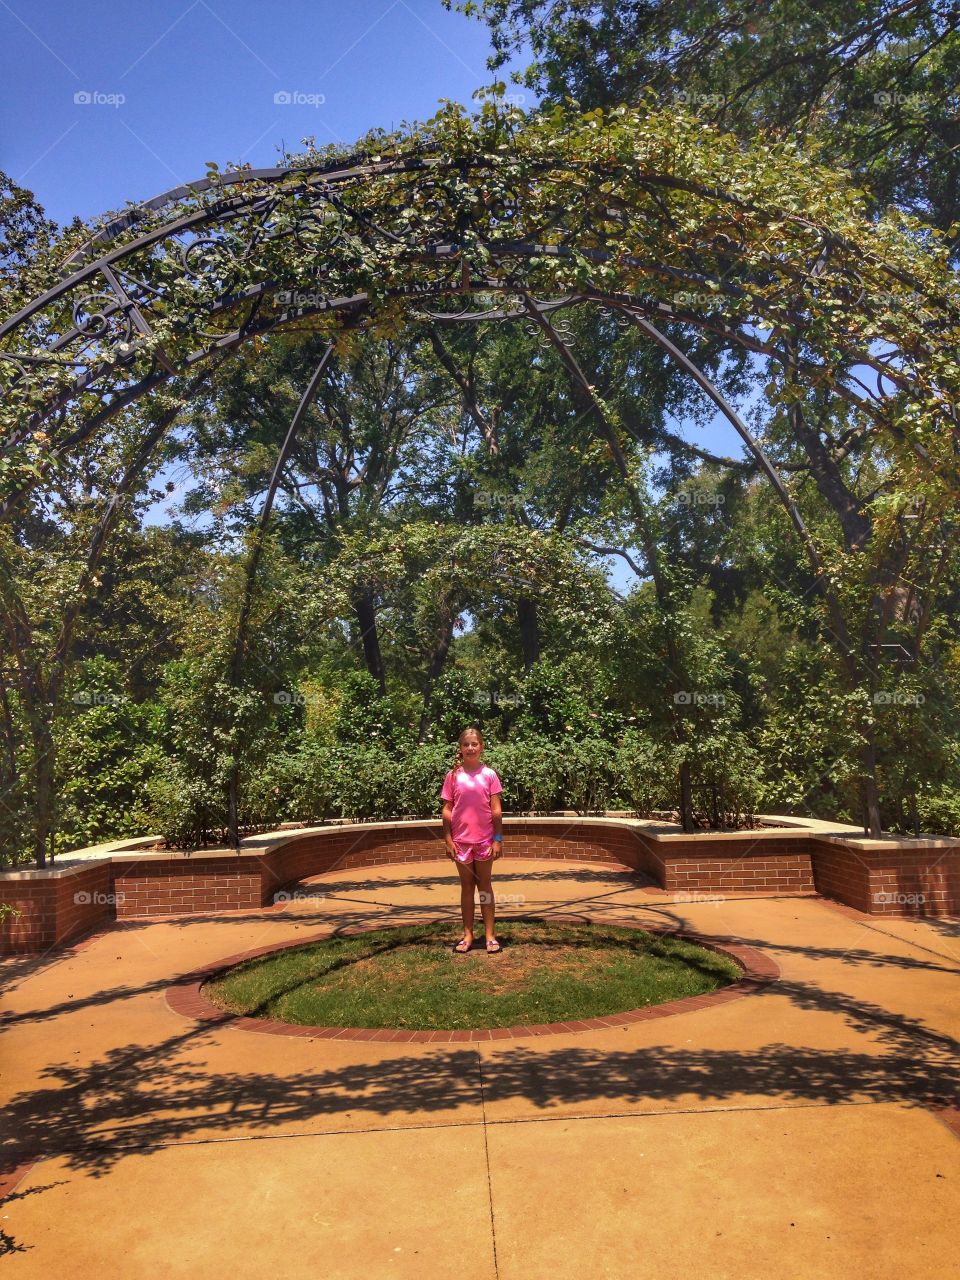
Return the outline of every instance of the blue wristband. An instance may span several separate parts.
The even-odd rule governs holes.
[[[494,835],[491,839],[495,842],[501,842],[502,844],[503,839],[502,835]]]

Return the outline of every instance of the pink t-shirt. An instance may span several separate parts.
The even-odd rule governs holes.
[[[502,785],[496,772],[486,765],[482,765],[472,773],[461,766],[455,771],[449,771],[445,778],[441,794],[442,800],[452,802],[451,820],[451,834],[455,844],[462,845],[488,843],[494,833],[490,797],[502,792]]]

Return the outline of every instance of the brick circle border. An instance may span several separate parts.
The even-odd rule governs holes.
[[[590,1019],[472,1030],[418,1030],[300,1025],[232,1014],[216,1007],[202,993],[203,984],[243,962],[296,947],[304,947],[336,937],[347,937],[371,931],[441,923],[435,917],[405,921],[398,925],[367,924],[327,930],[312,936],[273,944],[225,958],[184,975],[166,990],[166,1001],[171,1010],[186,1018],[249,1032],[313,1039],[391,1043],[441,1044],[483,1042],[617,1028],[726,1003],[767,988],[781,976],[777,962],[755,948],[724,938],[709,937],[692,931],[645,924],[626,919],[594,919],[579,914],[547,917],[525,915],[520,917],[500,917],[503,921],[541,923],[576,922],[594,925],[609,925],[672,937],[698,945],[732,959],[742,970],[741,979],[716,991]]]

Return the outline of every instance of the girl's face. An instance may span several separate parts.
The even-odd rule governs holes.
[[[479,762],[482,749],[478,736],[474,733],[467,733],[460,740],[460,747],[464,763],[467,768],[475,768]]]

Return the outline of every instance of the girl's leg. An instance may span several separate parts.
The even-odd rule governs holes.
[[[486,940],[489,941],[495,938],[494,924],[495,916],[495,900],[492,885],[492,878],[493,857],[480,860],[475,859],[472,865],[479,892],[481,911],[484,924]]]
[[[469,941],[473,941],[474,911],[474,903],[476,888],[476,881],[472,863],[466,864],[457,862],[457,868],[460,880],[461,892],[461,909],[464,932],[464,937]]]

